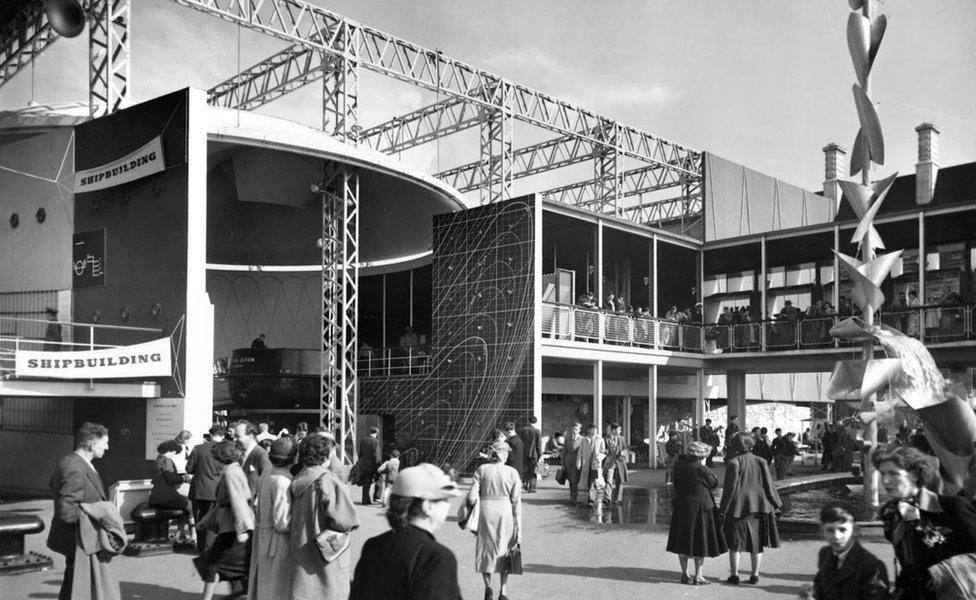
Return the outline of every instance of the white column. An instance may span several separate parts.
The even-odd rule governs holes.
[[[657,432],[657,383],[658,365],[651,365],[648,369],[648,405],[647,428],[649,444],[649,467],[655,470],[657,463],[657,448],[656,444]]]
[[[925,219],[925,212],[920,212],[918,216],[919,262],[918,288],[917,290],[919,303],[924,306],[927,298],[925,288],[926,252]]]
[[[697,434],[704,422],[706,409],[705,409],[704,386],[704,369],[698,369],[696,373],[696,398],[694,412],[694,418],[695,436],[697,440]]]
[[[602,435],[603,423],[603,360],[596,360],[593,364],[593,408],[592,413],[593,419],[593,423],[597,428],[597,432]]]
[[[767,270],[766,237],[762,236],[760,240],[761,246],[761,272],[760,276],[761,308],[759,317],[760,325],[759,331],[760,341],[760,350],[765,351],[766,349],[765,323],[761,323],[766,319],[767,305],[767,283],[768,279]]]
[[[603,239],[604,229],[602,221],[598,221],[597,225],[594,256],[594,266],[596,282],[595,287],[597,298],[597,305],[602,308],[605,300],[603,286]],[[602,330],[600,337],[602,340]]]
[[[652,240],[652,258],[653,280],[652,317],[656,318],[660,317],[658,299],[659,295],[658,290],[658,238],[655,234]]]
[[[541,249],[543,241],[542,214],[542,201],[540,196],[536,195],[534,199],[534,237],[533,252],[534,284],[534,311],[535,317],[533,325],[532,387],[533,413],[538,419],[537,425],[541,431],[544,426],[542,406],[542,396],[543,392],[542,377],[542,292],[543,258]]]

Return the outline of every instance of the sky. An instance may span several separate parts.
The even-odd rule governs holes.
[[[833,141],[850,150],[858,126],[851,89],[855,79],[846,44],[846,21],[850,10],[846,0],[515,0],[447,1],[313,0],[314,4],[430,48],[680,144],[716,154],[810,190],[820,190],[823,178],[823,146]],[[976,161],[976,2],[972,0],[883,0],[878,8],[890,21],[872,73],[872,98],[877,104],[887,147],[887,164],[876,169],[875,176],[913,172],[917,158],[915,125],[929,120],[941,129],[940,163],[945,166]],[[208,88],[286,45],[166,0],[132,0],[132,86],[134,100],[144,100],[187,86]],[[29,102],[48,103],[87,99],[87,42],[84,36],[54,44],[28,69],[0,89],[0,109],[20,108]],[[369,73],[362,80],[361,121],[366,127],[437,100],[434,94]],[[476,159],[478,146],[476,130],[402,155],[411,164],[433,171]],[[313,84],[260,110],[311,125],[320,124],[320,86]],[[518,193],[587,176],[592,166],[577,168],[516,184]],[[515,146],[537,142],[553,135],[519,126],[515,131]]]

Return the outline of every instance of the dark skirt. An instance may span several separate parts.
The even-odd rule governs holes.
[[[221,581],[241,580],[249,575],[252,535],[249,535],[247,542],[241,543],[237,541],[235,532],[226,532],[218,535],[205,553],[192,560],[203,581],[213,581],[214,576],[218,575]]]
[[[751,553],[761,553],[765,547],[779,548],[780,542],[775,515],[771,513],[753,513],[739,519],[728,519],[725,524],[724,530],[730,551],[743,551]]]
[[[674,502],[668,540],[666,548],[668,552],[695,557],[716,557],[728,551],[725,536],[715,516],[715,510],[710,502],[677,497]]]

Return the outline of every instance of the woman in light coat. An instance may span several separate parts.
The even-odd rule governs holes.
[[[349,533],[360,525],[346,485],[326,466],[334,450],[334,440],[320,435],[310,435],[303,440],[300,449],[300,458],[303,468],[294,478],[290,486],[291,510],[290,517],[291,523],[289,543],[291,587],[287,596],[276,598],[296,600],[345,600],[350,594],[350,550],[345,550],[333,561],[325,563],[315,539],[324,530]]]
[[[249,600],[263,600],[267,598],[287,598],[291,586],[289,541],[291,504],[289,489],[293,478],[289,470],[296,457],[298,445],[293,437],[284,435],[270,444],[269,459],[273,468],[264,472],[257,486],[256,517],[249,582]]]
[[[505,464],[511,448],[505,442],[496,442],[491,447],[491,462],[482,465],[474,472],[472,485],[466,500],[469,506],[479,502],[479,518],[475,554],[475,569],[482,574],[485,587],[485,600],[492,600],[492,591],[490,585],[492,573],[499,573],[499,600],[507,600],[506,593],[508,574],[505,569],[507,556],[512,548],[522,543],[521,492],[521,479],[517,470]]]

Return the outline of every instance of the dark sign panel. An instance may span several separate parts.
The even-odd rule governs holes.
[[[73,290],[94,287],[100,287],[105,285],[105,228],[92,230],[73,234],[72,272]]]

